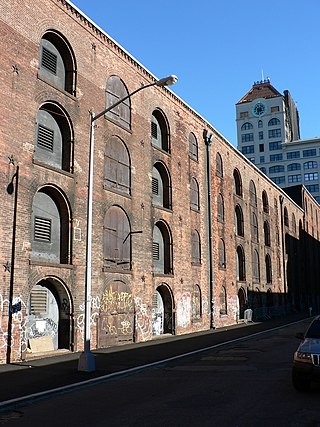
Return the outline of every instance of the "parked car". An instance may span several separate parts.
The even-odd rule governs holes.
[[[307,391],[310,387],[312,381],[320,381],[320,316],[316,316],[307,329],[305,333],[298,333],[296,336],[302,340],[297,350],[294,355],[294,361],[292,371],[292,382],[294,387],[299,391]]]

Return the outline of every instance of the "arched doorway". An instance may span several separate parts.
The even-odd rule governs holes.
[[[69,291],[65,285],[55,278],[47,278],[42,280],[36,285],[31,290],[27,306],[26,315],[26,337],[28,341],[28,352],[32,354],[58,350],[59,349],[65,349],[73,351],[73,332],[74,328],[73,319],[73,305]]]
[[[170,334],[174,334],[174,326],[173,303],[173,299],[171,291],[166,284],[161,284],[156,290],[153,296],[152,307],[152,334],[155,335]]]
[[[244,312],[246,309],[246,296],[245,292],[243,288],[240,288],[238,292],[239,313],[239,319],[244,319]]]
[[[114,281],[107,285],[102,297],[98,322],[98,347],[102,348],[126,342],[132,342],[134,339],[134,302],[132,293],[128,285],[123,282],[118,280],[119,281]]]

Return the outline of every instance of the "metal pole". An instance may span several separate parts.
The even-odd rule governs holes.
[[[89,163],[88,186],[87,215],[86,251],[86,269],[85,292],[85,318],[84,341],[84,350],[81,354],[79,359],[78,368],[79,371],[83,371],[90,372],[95,371],[95,363],[94,356],[91,352],[90,346],[91,306],[92,272],[91,264],[92,258],[92,221],[93,199],[93,180],[94,158],[94,124],[95,116],[92,111],[90,114],[90,142]]]

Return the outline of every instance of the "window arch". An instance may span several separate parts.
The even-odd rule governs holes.
[[[273,173],[279,173],[284,172],[285,169],[283,165],[277,165],[273,166],[269,168],[269,172],[270,174]]]
[[[318,165],[317,161],[310,161],[303,163],[303,169],[308,169],[317,168],[318,166]]]
[[[238,205],[236,205],[235,212],[235,217],[236,233],[239,237],[240,236],[244,237],[244,222],[243,213],[241,207]]]
[[[252,270],[253,280],[255,283],[260,282],[260,268],[259,255],[257,250],[255,249],[254,248],[252,255]]]
[[[172,209],[171,184],[171,180],[169,172],[163,163],[158,162],[153,166],[152,177],[152,196],[154,205],[157,205],[168,209]]]
[[[253,242],[258,243],[259,239],[258,228],[258,220],[256,215],[255,212],[252,212],[251,215],[251,238]]]
[[[219,192],[217,199],[217,217],[218,221],[223,222],[224,222],[224,203],[223,196]]]
[[[264,242],[266,246],[270,247],[270,227],[268,221],[264,221]]]
[[[220,315],[227,315],[227,294],[225,286],[222,286],[220,292],[219,301],[220,299]]]
[[[238,169],[235,169],[233,174],[234,180],[234,190],[235,194],[241,197],[242,197],[242,182],[240,173]]]
[[[129,270],[131,269],[131,227],[127,216],[121,208],[117,206],[111,206],[106,213],[104,221],[104,266],[106,269]]]
[[[252,123],[248,122],[245,122],[241,127],[241,131],[253,129],[253,127]]]
[[[72,232],[70,224],[72,223],[71,212],[69,205],[64,195],[57,189],[51,186],[45,186],[38,191],[33,198],[31,222],[31,258],[39,260],[61,264],[67,264],[71,263],[72,256],[70,252],[71,232]]]
[[[268,125],[269,126],[280,125],[280,120],[277,118],[271,118],[273,119],[269,120]]]
[[[193,321],[196,321],[201,319],[202,315],[202,303],[201,290],[199,286],[200,285],[195,284],[194,286],[193,284],[192,303],[192,317]]]
[[[169,128],[166,120],[164,116],[160,110],[154,110],[152,114],[151,125],[151,130],[152,144],[165,151],[169,153],[170,152],[169,135]]]
[[[200,209],[199,188],[197,180],[193,177],[191,180],[190,185],[190,201],[191,209],[198,211],[200,210]]]
[[[223,239],[220,239],[219,242],[218,247],[218,251],[219,261],[218,263],[219,267],[225,269],[226,267],[226,257],[225,244]]]
[[[77,68],[74,54],[70,45],[63,35],[53,30],[48,30],[43,36],[40,43],[40,61],[39,76],[43,78],[55,86],[75,96],[76,96],[76,86]]]
[[[263,123],[262,120],[259,120],[258,123],[258,128],[262,128],[263,127]]]
[[[106,108],[110,107],[123,98],[129,95],[129,93],[123,81],[118,77],[118,76],[114,75],[109,77],[107,81],[106,94]],[[115,107],[110,111],[106,113],[106,116],[114,122],[126,129],[129,130],[131,129],[131,101],[129,96],[127,99]]]
[[[292,163],[287,166],[287,171],[290,171],[301,170],[301,164],[299,163]]]
[[[216,157],[216,175],[220,177],[223,177],[223,165],[222,158],[219,152],[218,154],[217,152]]]
[[[118,137],[112,136],[108,142],[105,147],[104,174],[104,188],[109,189],[116,190],[122,193],[127,194],[131,194],[131,169],[129,153],[126,146],[122,140]]]
[[[249,187],[250,202],[253,206],[257,206],[257,199],[256,188],[254,183],[253,180],[250,180]]]
[[[189,154],[190,158],[196,161],[198,161],[198,143],[194,133],[190,132],[189,137]]]
[[[44,103],[38,111],[36,121],[36,142],[35,146],[34,159],[40,162],[65,171],[68,172],[73,172],[72,157],[73,131],[71,122],[65,111],[58,105],[53,103],[52,103]]]
[[[288,227],[289,227],[289,219],[287,207],[284,207],[284,225]]]
[[[266,272],[266,280],[267,284],[271,284],[272,282],[272,269],[271,258],[269,254],[266,254],[265,260]]]
[[[296,233],[297,229],[296,231],[296,219],[294,213],[292,213],[292,229],[293,233]]]
[[[192,230],[191,235],[191,247],[192,263],[195,264],[201,264],[201,245],[200,236],[197,230]]]
[[[262,193],[262,195],[263,209],[264,213],[269,213],[269,206],[268,197],[266,192],[265,189]]]
[[[236,258],[237,276],[237,280],[240,281],[244,281],[246,280],[245,261],[245,256],[243,248],[241,245],[239,245],[236,250]]]
[[[167,274],[172,274],[173,270],[172,265],[172,240],[170,231],[167,225],[163,221],[159,221],[154,225],[153,236],[153,243],[152,250],[153,262],[153,266],[154,272],[158,273]]]

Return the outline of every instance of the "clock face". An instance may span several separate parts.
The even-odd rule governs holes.
[[[258,101],[254,106],[252,110],[253,115],[257,116],[255,117],[260,117],[264,115],[266,112],[266,105],[260,101]]]

